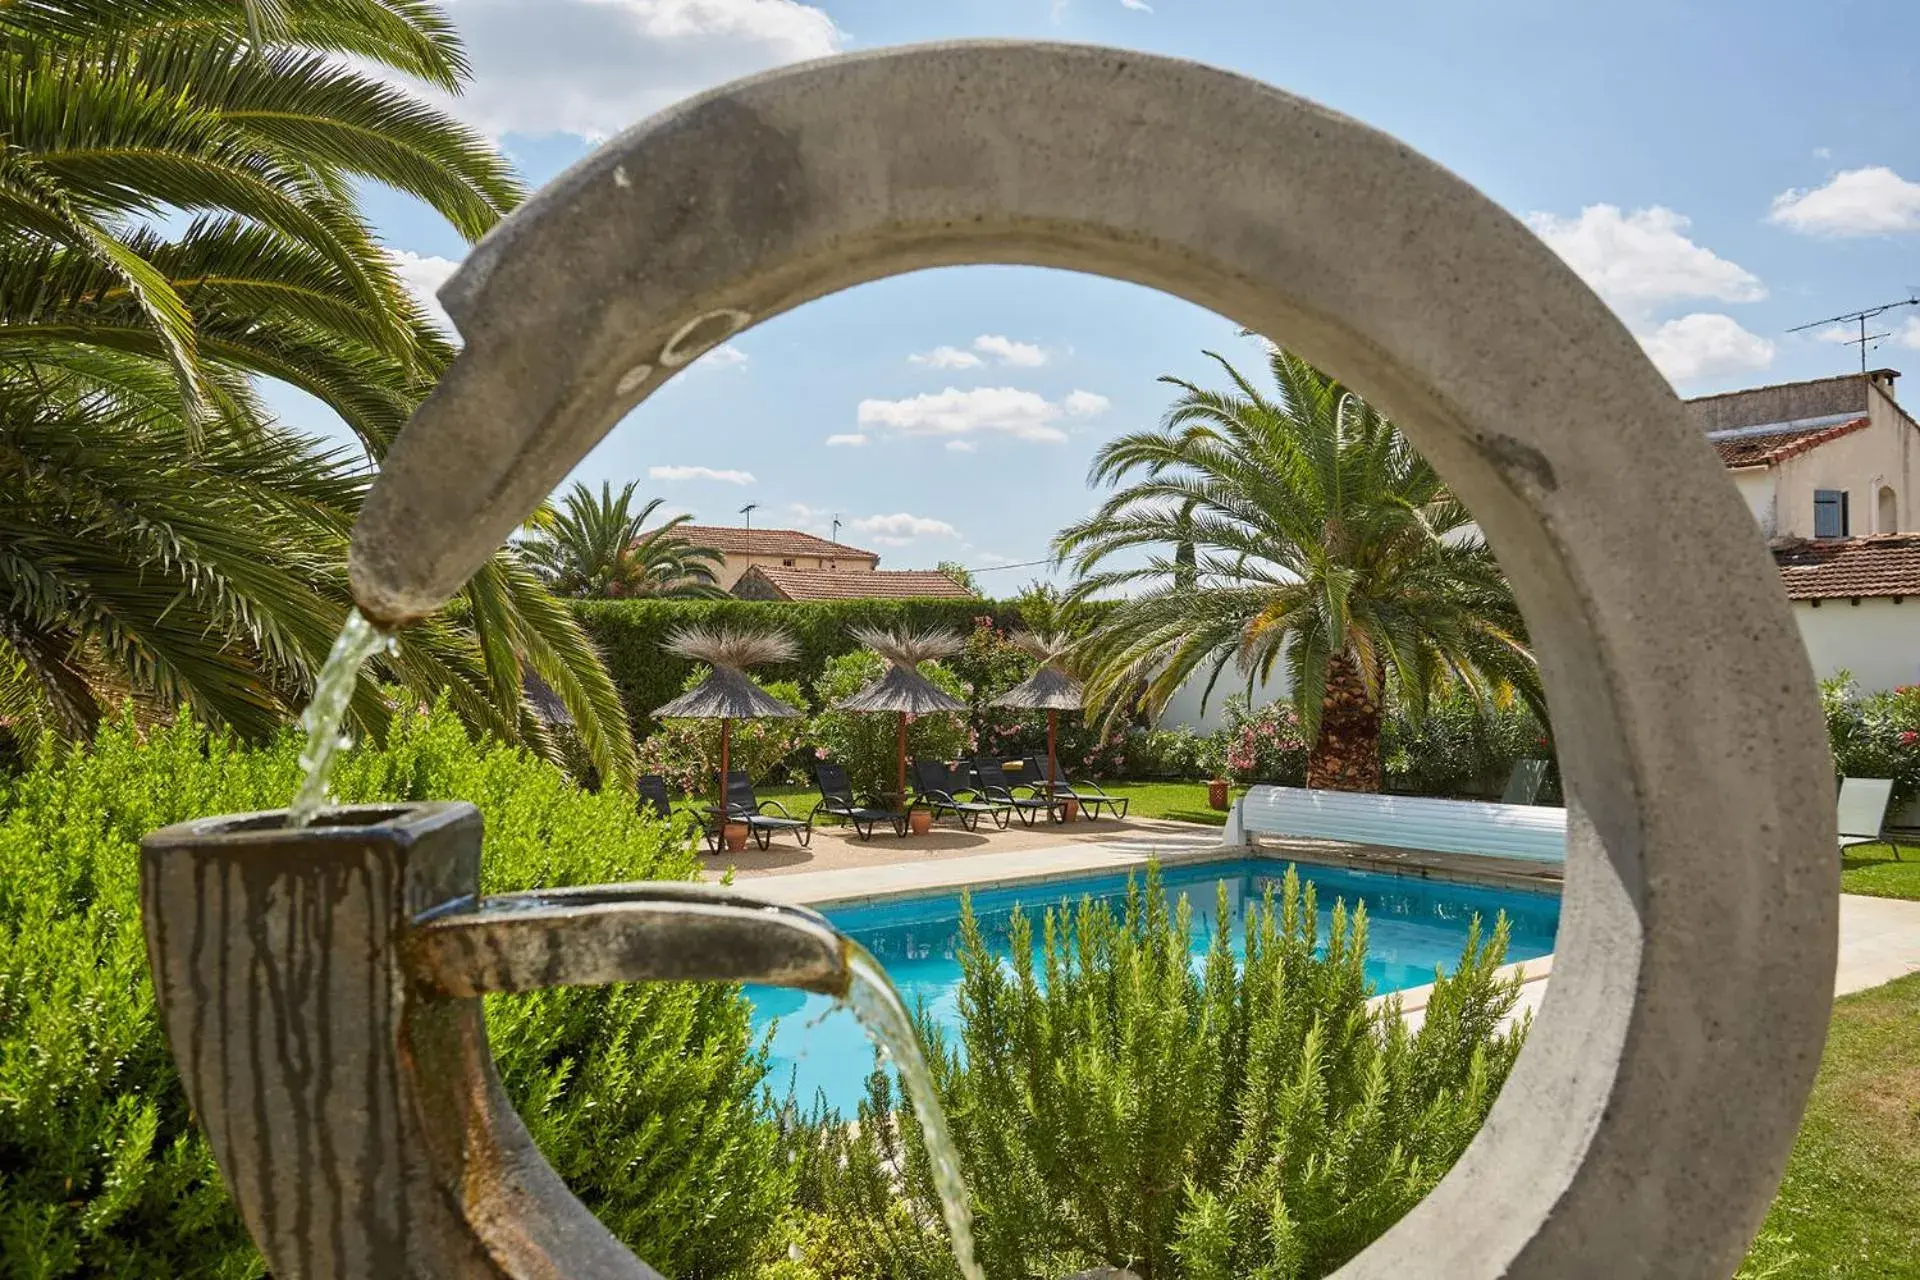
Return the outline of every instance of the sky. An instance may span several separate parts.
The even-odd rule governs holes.
[[[1541,235],[1597,290],[1685,396],[1857,370],[1860,354],[1829,330],[1790,328],[1920,291],[1920,132],[1909,100],[1920,81],[1920,6],[1909,0],[1612,0],[986,0],[448,0],[476,70],[473,83],[446,107],[497,141],[534,187],[551,179],[605,138],[676,100],[748,73],[828,54],[949,37],[1015,37],[1100,43],[1186,57],[1257,77],[1394,134],[1477,186]],[[1161,375],[1220,383],[1209,349],[1256,373],[1262,353],[1226,320],[1164,294],[1098,278],[1026,268],[970,267],[899,276],[816,302],[744,332],[688,368],[614,429],[572,477],[592,485],[638,480],[640,493],[709,523],[739,523],[749,502],[754,526],[810,529],[880,552],[884,569],[962,562],[990,595],[1057,574],[1041,564],[1054,531],[1096,504],[1086,467],[1105,439],[1155,425],[1175,394]],[[452,272],[468,246],[428,208],[375,188],[365,202],[407,282],[425,297]],[[1870,363],[1920,371],[1920,306],[1880,316]],[[278,389],[270,396],[291,424],[338,436],[318,402]]]

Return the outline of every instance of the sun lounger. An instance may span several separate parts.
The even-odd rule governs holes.
[[[870,840],[876,825],[884,821],[892,826],[896,836],[905,837],[908,826],[907,813],[886,808],[868,806],[858,803],[848,774],[842,766],[829,762],[822,762],[815,767],[815,779],[822,800],[814,807],[809,821],[824,816],[837,817],[849,822],[862,840]]]
[[[1054,821],[1064,821],[1064,806],[1061,800],[1048,801],[1043,791],[1028,783],[1013,783],[1008,780],[1000,761],[986,758],[975,758],[972,763],[980,795],[989,801],[999,801],[1012,805],[1015,813],[1027,827],[1031,828],[1042,814]]]
[[[1111,796],[1092,783],[1074,784],[1061,773],[1053,777],[1053,794],[1056,800],[1070,799],[1076,801],[1084,814],[1090,820],[1097,818],[1103,805],[1115,818],[1126,819],[1131,798]],[[1034,778],[1036,789],[1045,794],[1047,789],[1048,763],[1045,757],[1029,756],[1022,760],[1022,776]]]
[[[1005,829],[1009,824],[1014,807],[1011,803],[984,798],[963,776],[959,779],[944,761],[915,759],[911,765],[916,793],[911,804],[927,808],[937,820],[943,812],[955,815],[965,830],[975,831],[982,817],[988,817],[999,829]]]

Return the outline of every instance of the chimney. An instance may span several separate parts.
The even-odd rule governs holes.
[[[1894,389],[1894,382],[1901,376],[1899,371],[1889,368],[1882,368],[1870,371],[1866,375],[1870,384],[1877,387],[1891,400],[1897,399]]]

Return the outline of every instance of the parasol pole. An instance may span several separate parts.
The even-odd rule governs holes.
[[[721,720],[719,790],[719,805],[717,819],[723,829],[729,816],[726,798],[726,787],[729,768],[730,720],[724,716]]]
[[[897,788],[898,802],[904,811],[906,804],[906,768],[908,727],[908,713],[902,711],[900,715],[898,727],[897,750]]]
[[[1054,780],[1057,775],[1056,742],[1057,710],[1049,707],[1048,714],[1048,763],[1049,767],[1048,778],[1047,797],[1050,807],[1055,799],[1054,788]]]

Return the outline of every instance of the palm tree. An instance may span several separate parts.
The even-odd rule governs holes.
[[[407,292],[355,202],[358,184],[378,182],[424,201],[470,240],[485,232],[523,193],[508,164],[482,137],[346,57],[457,92],[468,70],[450,22],[427,0],[37,0],[0,6],[0,492],[9,520],[0,673],[17,705],[23,678],[38,684],[43,703],[31,716],[81,730],[104,698],[126,693],[190,705],[211,720],[256,729],[300,702],[346,609],[340,534],[357,513],[365,465],[329,455],[271,422],[251,390],[257,376],[290,383],[328,404],[376,461],[455,353]],[[551,748],[523,693],[524,671],[533,669],[562,696],[606,777],[630,777],[633,752],[617,693],[576,621],[507,550],[468,584],[459,619],[408,636],[381,673],[422,693],[446,690],[472,724]],[[169,658],[155,645],[193,633],[219,661]],[[377,729],[385,710],[373,699],[355,705],[358,726]],[[209,537],[250,538],[251,564]],[[228,523],[217,531],[191,519],[204,501]],[[166,461],[143,476],[115,464],[118,458]]]
[[[1269,356],[1277,397],[1264,393],[1213,352],[1232,385],[1224,391],[1163,377],[1182,391],[1158,429],[1125,435],[1102,448],[1090,470],[1091,484],[1130,482],[1055,539],[1055,555],[1081,572],[1074,598],[1122,588],[1134,591],[1082,645],[1090,702],[1118,712],[1144,680],[1144,702],[1153,712],[1203,667],[1208,695],[1229,662],[1251,683],[1283,668],[1310,748],[1308,785],[1351,790],[1379,789],[1381,713],[1388,697],[1418,716],[1432,694],[1454,681],[1488,700],[1520,695],[1542,710],[1537,671],[1507,583],[1467,512],[1396,428],[1353,392],[1277,346]],[[1143,564],[1100,568],[1121,552],[1148,550]]]
[[[577,481],[556,508],[545,509],[532,523],[532,533],[518,544],[521,554],[555,593],[573,598],[714,597],[725,595],[716,584],[721,557],[717,549],[697,546],[675,531],[692,517],[683,513],[648,531],[643,526],[663,501],[655,497],[635,512],[632,506],[637,482],[628,482],[616,497],[606,481],[598,495]]]

